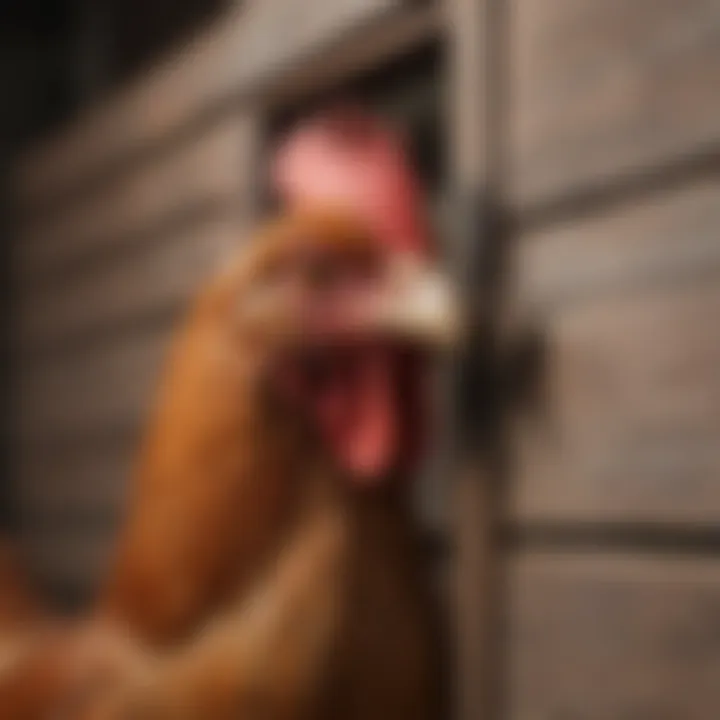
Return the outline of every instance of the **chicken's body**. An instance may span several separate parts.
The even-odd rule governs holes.
[[[121,623],[144,642],[161,647],[182,641],[256,576],[278,536],[292,489],[289,472],[299,452],[286,432],[280,415],[260,397],[257,368],[250,352],[237,351],[236,340],[219,305],[231,300],[215,285],[205,292],[176,340],[137,469],[129,516],[120,538],[119,553],[101,598],[98,616]]]
[[[357,486],[329,453],[326,443],[305,414],[294,411],[256,375],[267,361],[257,336],[206,316],[227,318],[228,291],[245,272],[235,269],[203,295],[175,349],[139,473],[135,516],[130,518],[121,557],[101,611],[125,622],[147,641],[163,645],[194,633],[196,637],[159,660],[141,687],[121,689],[117,703],[98,719],[126,717],[141,720],[242,720],[261,708],[269,720],[368,720],[420,720],[437,717],[439,692],[437,639],[405,482],[379,482],[373,487]],[[313,213],[281,223],[279,235],[319,238],[324,246],[354,244],[344,234],[364,236],[364,230]],[[258,255],[271,254],[278,238],[275,230],[255,245]],[[199,631],[201,624],[214,612],[210,629]],[[211,416],[202,416],[200,408],[214,409]]]
[[[304,489],[275,560],[250,593],[233,609],[219,617],[193,644],[159,662],[141,685],[123,689],[105,711],[92,716],[93,720],[203,720],[243,720],[259,716],[273,720],[425,720],[439,717],[438,647],[432,630],[434,624],[421,573],[412,523],[401,501],[378,491],[360,499],[345,488],[332,469],[320,465],[312,468],[312,477],[293,477]]]
[[[345,562],[348,570],[345,600],[347,604],[341,613],[342,625],[338,632],[339,645],[333,669],[329,674],[327,692],[321,700],[317,718],[357,720],[372,718],[379,720],[421,720],[439,717],[439,648],[433,630],[436,626],[425,584],[422,579],[422,562],[414,526],[409,515],[397,500],[380,495],[360,499],[346,495],[341,499],[348,519]]]

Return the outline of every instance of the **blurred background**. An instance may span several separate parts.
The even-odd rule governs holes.
[[[484,308],[478,354],[468,359],[452,459],[428,467],[417,497],[428,536],[428,566],[445,596],[455,639],[460,717],[517,720],[716,720],[720,708],[720,0],[254,0],[4,0],[0,6],[0,44],[3,295],[3,423],[2,522],[21,538],[30,568],[46,590],[72,607],[87,597],[103,570],[124,504],[127,478],[170,330],[201,279],[234,248],[265,205],[264,162],[273,139],[288,123],[334,95],[356,96],[403,128],[424,176],[444,253],[466,291]]]

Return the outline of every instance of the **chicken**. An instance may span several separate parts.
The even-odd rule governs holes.
[[[271,227],[251,241],[260,248],[243,256],[235,268],[222,274],[202,292],[175,342],[137,469],[129,519],[122,538],[118,558],[100,605],[100,615],[127,625],[133,633],[157,647],[179,642],[192,634],[203,619],[242,592],[275,549],[278,527],[285,523],[297,488],[291,481],[298,463],[309,463],[306,441],[288,419],[287,398],[271,397],[264,376],[274,361],[270,326],[263,337],[238,335],[238,314],[243,303],[250,305],[263,289],[262,263],[286,252],[287,238],[309,236],[354,242],[363,224],[357,221],[344,222],[333,215],[298,213]],[[323,157],[322,135],[348,133],[334,113],[301,129],[280,151],[275,170],[287,208],[341,206],[344,186],[350,201],[375,237],[390,238],[395,250],[413,249],[427,253],[427,240],[419,214],[418,193],[397,146],[377,130],[362,145],[350,137],[349,151],[366,153],[364,166],[357,168],[357,157]],[[391,388],[377,391],[377,422],[366,422],[365,430],[376,437],[365,439],[366,446],[380,455],[400,443],[392,434],[411,430],[418,392],[409,392],[402,404],[391,398]],[[418,363],[403,360],[398,349],[379,348],[353,360],[364,369],[356,383],[367,382],[371,394],[378,383],[413,382],[409,375],[418,373]],[[340,393],[325,389],[317,404],[354,392],[359,397],[363,392],[341,378],[341,361],[336,358],[329,383],[339,385]],[[340,423],[324,419],[318,406],[313,419],[324,435],[339,435]],[[356,463],[383,463],[380,457],[351,460]],[[413,263],[406,262],[397,271],[412,274]],[[412,302],[433,304],[433,297],[418,297]],[[293,328],[303,328],[302,318],[293,317]],[[395,417],[402,409],[409,417],[401,422]],[[328,186],[328,167],[335,174]],[[324,438],[338,445],[343,438]],[[360,397],[343,399],[348,406]],[[382,408],[382,402],[403,406]],[[349,128],[357,136],[363,129]],[[290,409],[292,421],[298,409]],[[309,270],[322,273],[322,266]]]
[[[71,695],[75,687],[81,687],[80,680],[86,666],[100,669],[101,662],[87,662],[75,637],[75,628],[58,616],[54,616],[50,608],[35,591],[23,565],[21,555],[8,537],[0,545],[0,709],[0,717],[15,720],[34,720],[46,717],[47,709],[52,707],[58,698]]]
[[[273,417],[302,450],[303,463],[290,455],[282,480],[291,499],[285,521],[274,527],[273,553],[248,592],[244,588],[232,608],[221,613],[199,636],[157,663],[143,683],[113,699],[121,709],[97,717],[152,719],[246,718],[259,713],[268,718],[431,718],[437,710],[436,653],[405,485],[392,472],[403,458],[387,441],[388,425],[399,420],[383,419],[382,434],[364,426],[377,421],[374,412],[392,413],[399,392],[410,393],[399,375],[373,388],[381,369],[373,366],[369,382],[357,388],[365,397],[351,397],[354,408],[327,408],[334,391],[332,371],[337,362],[340,383],[361,382],[365,364],[380,363],[378,343],[398,349],[406,361],[421,341],[420,303],[411,303],[416,292],[425,292],[428,275],[421,263],[396,275],[395,258],[379,258],[372,235],[359,234],[354,224],[322,215],[291,216],[273,228],[252,257],[253,278],[273,278],[268,285],[253,283],[250,293],[234,304],[236,338],[248,331],[259,347],[273,347],[286,361],[274,363],[268,391],[274,388],[279,413]],[[423,309],[431,342],[447,329],[440,324],[449,319],[441,306]],[[266,355],[254,355],[255,371],[268,367]],[[348,413],[341,428],[333,427],[341,410]],[[399,441],[404,433],[399,426],[389,435]],[[374,396],[380,389],[392,399]]]
[[[447,288],[427,259],[427,239],[419,213],[418,194],[396,143],[368,118],[343,112],[310,123],[281,150],[275,176],[286,206],[285,217],[262,231],[234,268],[209,286],[177,348],[175,369],[184,368],[166,388],[167,413],[156,427],[172,427],[172,418],[191,417],[185,443],[151,441],[150,459],[174,470],[149,475],[166,480],[155,485],[156,508],[167,505],[166,515],[151,509],[151,495],[138,495],[135,507],[145,509],[149,518],[163,517],[164,550],[171,530],[184,550],[186,573],[162,575],[157,568],[170,568],[166,554],[153,568],[141,551],[156,542],[158,527],[149,519],[126,569],[139,568],[119,607],[136,609],[125,621],[151,618],[149,638],[167,640],[177,631],[191,633],[211,607],[224,606],[209,627],[157,664],[142,687],[122,694],[117,706],[136,718],[241,718],[261,712],[267,718],[414,718],[433,717],[437,710],[436,651],[408,504],[406,477],[417,455],[425,361],[421,349],[454,335]],[[208,544],[194,553],[185,528],[203,528],[210,519]],[[187,407],[224,408],[200,424]],[[173,478],[185,478],[193,500],[183,505],[176,497],[182,488]],[[210,583],[205,559],[214,557],[212,577],[227,580]],[[226,473],[208,472],[209,458]],[[210,478],[219,478],[212,491],[203,488]],[[192,466],[195,479],[177,471]],[[236,451],[227,451],[228,438],[234,438]],[[184,566],[178,549],[174,568]]]
[[[202,290],[175,342],[138,463],[130,511],[115,563],[95,614],[96,625],[127,629],[140,648],[137,667],[86,716],[96,718],[272,718],[430,718],[436,713],[436,652],[408,500],[409,477],[421,446],[426,350],[455,335],[448,288],[427,257],[427,238],[418,212],[420,203],[401,152],[371,120],[340,113],[311,123],[282,147],[275,176],[285,207],[282,218],[265,226],[237,259]]]
[[[0,718],[11,720],[45,720],[61,706],[72,707],[74,703],[81,707],[85,695],[97,687],[112,683],[116,677],[129,678],[129,668],[135,673],[142,668],[140,648],[119,634],[88,632],[79,624],[54,612],[35,589],[22,561],[22,555],[11,539],[7,538],[0,542]]]
[[[118,633],[100,632],[95,628],[62,621],[56,617],[49,616],[44,623],[35,626],[14,642],[0,671],[0,718],[11,720],[76,720],[94,700],[119,684],[142,677],[149,664],[149,658],[133,639]]]

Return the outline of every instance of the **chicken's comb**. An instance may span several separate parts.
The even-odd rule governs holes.
[[[321,205],[338,206],[356,214],[391,248],[423,254],[430,252],[429,233],[422,194],[417,174],[405,152],[400,136],[378,118],[353,105],[342,105],[321,113],[299,124],[282,140],[273,159],[271,174],[274,187],[283,202],[292,208]]]

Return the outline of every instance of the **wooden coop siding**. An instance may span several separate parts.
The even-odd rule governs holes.
[[[524,206],[557,201],[563,196],[575,197],[605,190],[624,176],[640,180],[670,166],[703,160],[720,145],[720,4],[714,0],[508,0],[512,37],[508,45],[511,148],[508,169],[513,200]]]
[[[232,113],[207,125],[198,135],[174,147],[156,161],[131,167],[98,190],[44,217],[42,213],[19,228],[15,267],[15,379],[17,406],[15,417],[15,473],[18,505],[40,572],[75,583],[95,577],[104,562],[99,547],[107,547],[115,529],[114,519],[120,509],[139,427],[146,416],[174,320],[202,278],[241,240],[241,230],[250,210],[246,172],[255,147],[254,121]]]
[[[716,327],[720,262],[720,190],[714,169],[718,164],[720,105],[717,101],[720,60],[720,1],[648,0],[632,3],[598,0],[513,0],[510,4],[510,98],[508,200],[515,207],[514,272],[510,290],[514,313],[540,334],[544,351],[536,398],[516,429],[522,450],[510,510],[518,520],[714,523],[720,520],[720,457],[717,453],[720,339]],[[591,184],[603,183],[604,191],[593,198],[578,196]],[[554,205],[551,214],[532,213],[533,206]],[[626,182],[642,174],[646,183]]]
[[[513,661],[508,678],[509,718],[516,720],[556,719],[591,720],[714,720],[720,700],[720,565],[716,559],[665,557],[630,553],[622,554],[526,553],[514,559],[510,566],[509,649]]]
[[[160,222],[171,222],[180,216],[190,216],[214,210],[234,207],[238,197],[228,194],[237,179],[237,167],[244,159],[238,156],[243,147],[230,152],[238,132],[235,118],[223,120],[195,140],[171,150],[148,164],[130,170],[94,193],[91,188],[85,198],[71,205],[69,210],[43,213],[27,218],[18,241],[17,270],[22,280],[26,271],[39,279],[63,271],[66,265],[111,251],[115,246],[124,244],[128,235],[142,237],[142,233],[161,234],[162,228],[154,227]]]
[[[720,183],[715,179],[691,183],[680,190],[666,192],[554,228],[518,238],[518,295],[524,308],[542,329],[545,355],[536,406],[529,407],[518,428],[521,447],[512,510],[517,517],[527,521],[690,523],[717,524],[720,520],[720,356]]]
[[[499,127],[495,139],[504,149],[504,204],[510,213],[512,268],[506,294],[518,335],[530,330],[539,342],[531,385],[507,423],[513,451],[505,514],[508,532],[503,661],[506,673],[502,716],[510,720],[651,718],[655,720],[715,720],[720,702],[720,645],[718,641],[720,490],[720,290],[720,101],[720,3],[716,0],[507,0],[507,125]]]

